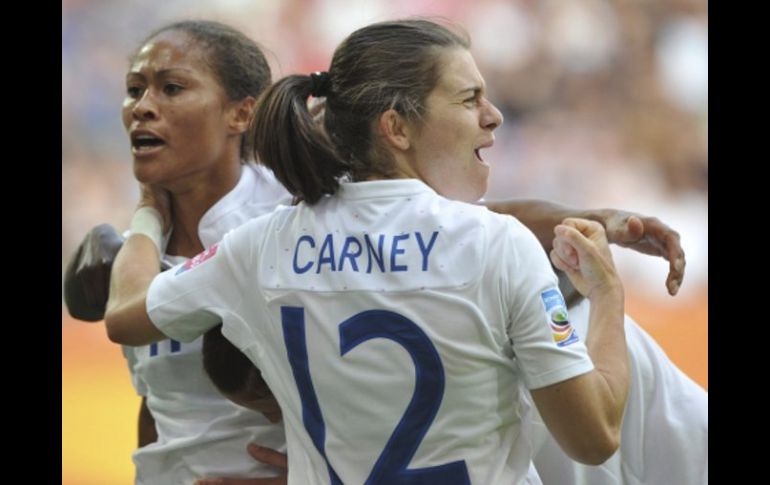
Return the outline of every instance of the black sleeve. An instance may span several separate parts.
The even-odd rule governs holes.
[[[99,321],[103,319],[109,292],[109,283],[112,266],[115,258],[124,240],[111,225],[103,224],[92,228],[81,243],[67,266],[64,281],[64,299],[71,317],[87,321]]]

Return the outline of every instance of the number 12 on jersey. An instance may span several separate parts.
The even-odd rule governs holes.
[[[410,355],[414,365],[416,378],[415,389],[407,408],[377,460],[366,481],[366,485],[389,484],[425,485],[434,484],[459,485],[471,484],[465,461],[456,461],[447,464],[417,469],[407,469],[409,464],[435,417],[443,397],[445,379],[443,367],[438,353],[427,335],[413,322],[400,314],[383,310],[371,310],[356,314],[339,325],[341,356],[370,339],[379,338],[390,339],[402,346]],[[289,360],[301,399],[304,425],[316,448],[326,461],[332,484],[337,485],[342,483],[326,457],[325,450],[325,424],[310,375],[306,341],[304,308],[283,306],[281,310],[283,333]]]

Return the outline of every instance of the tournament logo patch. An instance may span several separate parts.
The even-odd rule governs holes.
[[[175,276],[194,268],[200,265],[211,258],[216,254],[218,247],[218,243],[211,246],[207,249],[192,258],[186,262],[179,268],[175,274]]]
[[[568,316],[566,305],[560,292],[554,288],[541,293],[541,297],[546,311],[554,340],[559,347],[563,347],[578,341],[578,336],[574,329],[571,325]]]

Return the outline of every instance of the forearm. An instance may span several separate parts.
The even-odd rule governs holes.
[[[624,298],[622,286],[619,284],[610,291],[588,296],[591,303],[589,318],[590,331],[586,341],[586,346],[593,362],[597,379],[598,403],[602,408],[602,413],[611,432],[619,434],[622,423],[622,419],[627,399],[630,380],[628,354],[624,326]]]
[[[551,202],[531,199],[513,200],[489,202],[484,203],[491,211],[514,216],[527,226],[536,236],[547,253],[552,249],[553,236],[552,229],[568,217],[585,219],[597,222],[605,228],[608,241],[644,254],[662,257],[668,261],[670,268],[665,285],[672,296],[677,294],[683,280],[685,265],[685,255],[680,242],[680,237],[677,232],[656,218],[621,210],[609,208],[579,210]]]
[[[554,227],[568,217],[576,217],[603,222],[600,216],[601,211],[589,210],[579,210],[549,201],[533,199],[510,199],[510,200],[486,202],[482,203],[489,209],[496,213],[512,215],[518,219],[534,233],[547,253],[552,248],[553,234]]]
[[[590,465],[598,465],[607,460],[619,447],[623,413],[625,408],[629,379],[625,343],[623,336],[622,293],[604,299],[595,297],[591,307],[591,324],[598,326],[598,337],[593,328],[586,344],[595,366],[591,372],[542,388],[531,390],[531,395],[550,432],[567,455],[578,462]]]
[[[135,234],[128,238],[116,258],[110,281],[110,294],[105,315],[105,322],[109,337],[113,342],[135,346],[148,344],[166,338],[150,320],[146,310],[146,297],[150,284],[159,271],[159,256],[157,247],[150,238],[142,234]]]
[[[587,350],[595,367],[589,372],[531,392],[540,413],[554,436],[566,453],[575,460],[592,465],[601,464],[619,448],[621,424],[627,399],[630,376],[624,328],[624,298],[623,287],[614,266],[604,230],[596,221],[569,218],[555,228],[554,250],[550,253],[552,264],[567,273],[574,286],[591,301],[589,320],[590,331],[586,341]]]

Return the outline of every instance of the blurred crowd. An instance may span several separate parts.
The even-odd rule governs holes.
[[[275,78],[297,72],[306,73],[327,68],[335,45],[356,28],[377,20],[415,15],[443,17],[462,25],[472,38],[472,51],[488,84],[489,96],[506,116],[504,126],[496,132],[496,145],[483,155],[493,166],[492,184],[487,195],[490,199],[513,196],[546,198],[577,206],[614,206],[656,215],[680,231],[688,258],[688,272],[683,289],[707,286],[708,74],[708,5],[703,0],[300,0],[131,0],[62,0],[62,256],[64,265],[84,233],[95,224],[107,221],[120,228],[127,226],[139,193],[131,174],[131,156],[119,116],[129,55],[148,32],[167,22],[184,18],[218,19],[242,30],[266,47]],[[625,282],[663,287],[666,265],[651,265],[642,257],[615,252]]]

